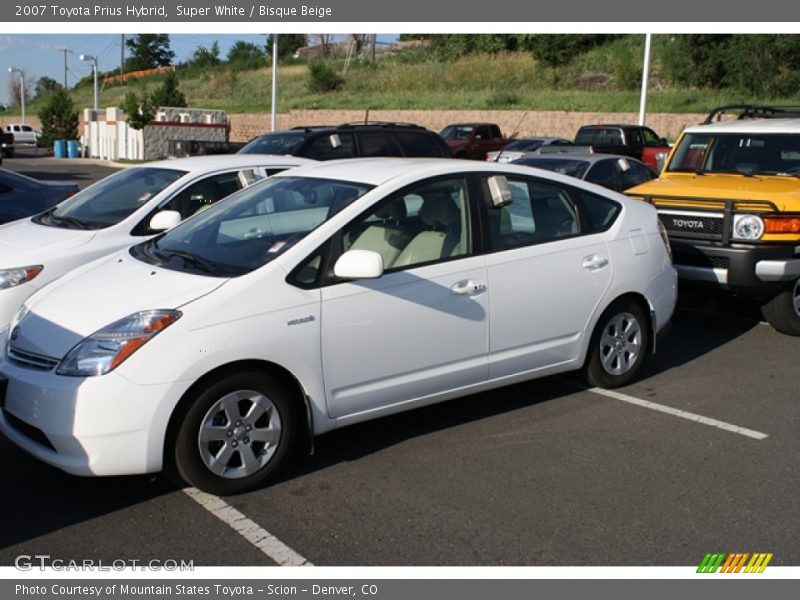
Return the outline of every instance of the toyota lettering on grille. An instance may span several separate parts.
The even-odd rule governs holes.
[[[700,220],[696,220],[680,218],[672,218],[672,222],[675,227],[684,229],[701,230],[705,229],[704,223]]]

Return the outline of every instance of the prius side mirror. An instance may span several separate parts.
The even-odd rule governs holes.
[[[339,278],[351,280],[364,279],[374,279],[382,276],[384,269],[382,256],[376,252],[368,250],[354,249],[346,252],[337,260],[334,266],[334,275]]]
[[[181,214],[177,211],[169,210],[164,210],[155,214],[150,221],[149,228],[153,231],[165,231],[179,224],[182,220]]]

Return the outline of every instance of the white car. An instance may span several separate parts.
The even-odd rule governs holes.
[[[76,475],[115,475],[169,471],[197,487],[218,494],[238,493],[259,485],[285,462],[296,442],[345,425],[529,379],[584,368],[593,385],[614,386],[630,381],[654,346],[655,336],[671,317],[676,299],[676,276],[654,208],[577,179],[526,167],[436,159],[386,158],[328,162],[287,171],[248,188],[157,237],[68,274],[29,300],[14,320],[0,372],[7,378],[0,427],[8,438],[42,460]]]
[[[70,270],[152,236],[178,223],[182,219],[251,183],[291,167],[316,162],[308,159],[284,156],[217,155],[152,162],[124,169],[103,179],[49,210],[34,217],[20,220],[0,226],[0,332],[6,329],[23,302],[37,290]]]

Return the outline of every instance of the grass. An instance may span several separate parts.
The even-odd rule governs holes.
[[[401,56],[383,58],[375,64],[355,62],[349,66],[340,90],[323,93],[310,92],[308,66],[295,64],[279,67],[279,105],[281,112],[296,109],[424,109],[428,110],[495,109],[609,112],[638,112],[640,96],[639,85],[642,53],[640,36],[631,36],[619,40],[603,51],[588,52],[565,67],[557,69],[543,67],[528,53],[467,56],[452,62],[409,60]],[[224,110],[231,114],[269,112],[271,96],[271,69],[233,70],[223,65],[205,69],[178,69],[180,88],[191,106]],[[683,113],[705,112],[712,106],[736,102],[792,103],[786,99],[749,97],[740,93],[669,87],[659,77],[658,61],[653,64],[652,86],[648,98],[648,110],[652,112]],[[162,84],[162,75],[121,85],[101,86],[101,106],[119,106],[128,92],[151,93]],[[70,91],[78,109],[92,105],[92,83],[85,81]],[[28,103],[28,114],[37,114],[43,103],[41,98]]]

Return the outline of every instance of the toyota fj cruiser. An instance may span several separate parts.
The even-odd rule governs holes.
[[[760,303],[763,316],[776,330],[800,337],[800,107],[771,107],[747,105],[731,105],[712,110],[704,124],[687,128],[676,143],[659,178],[628,190],[628,195],[655,205],[671,242],[675,267],[683,280],[712,286],[751,296]]]

